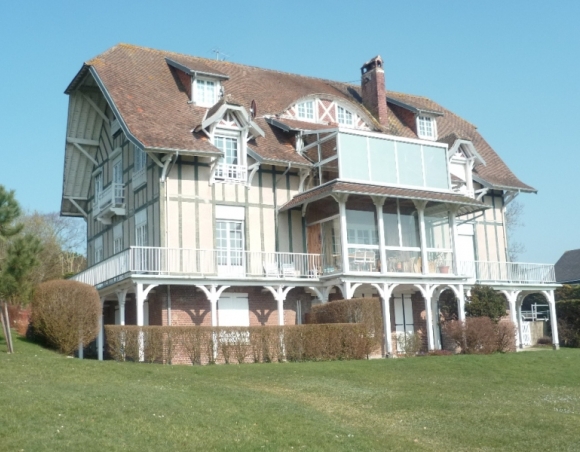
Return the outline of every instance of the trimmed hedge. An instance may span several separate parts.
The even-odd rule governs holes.
[[[556,309],[558,321],[559,338],[562,345],[570,347],[580,347],[580,299],[570,299],[556,302]]]
[[[382,308],[380,298],[356,298],[345,300],[334,301],[313,306],[307,319],[307,323],[316,324],[355,323],[360,323],[366,325],[369,330],[374,331],[381,335],[383,329]]]
[[[366,359],[376,343],[374,336],[364,324],[315,324],[309,325],[242,327],[209,327],[189,326],[185,327],[163,326],[149,326],[143,327],[133,326],[105,325],[109,355],[117,361],[139,361],[140,357],[146,362],[171,363],[178,361],[198,364],[260,362],[344,360],[346,359]]]

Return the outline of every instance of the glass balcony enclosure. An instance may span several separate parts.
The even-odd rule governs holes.
[[[337,143],[339,170],[339,177],[344,180],[390,185],[413,187],[424,189],[450,190],[447,154],[447,146],[434,143],[429,145],[418,142],[396,140],[392,138],[385,138],[351,133],[339,132],[337,136]]]

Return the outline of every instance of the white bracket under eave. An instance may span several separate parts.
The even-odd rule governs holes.
[[[208,185],[212,185],[212,184],[214,181],[214,176],[217,169],[217,163],[219,162],[220,158],[213,158],[210,163],[210,177],[209,175]]]
[[[257,162],[248,167],[250,171],[248,175],[247,186],[245,188],[250,189],[252,182],[253,179],[261,164]]]
[[[304,186],[307,179],[310,174],[310,170],[305,168],[303,168],[299,170],[299,174],[300,180],[299,185],[298,192],[301,193],[304,191]]]
[[[489,189],[489,188],[486,187],[475,191],[477,201],[481,201],[484,196],[488,193]]]

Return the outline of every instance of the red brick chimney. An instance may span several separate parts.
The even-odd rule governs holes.
[[[363,104],[374,116],[381,125],[387,126],[387,109],[386,96],[385,79],[383,65],[383,60],[379,55],[364,64],[361,69],[361,86],[362,100]]]

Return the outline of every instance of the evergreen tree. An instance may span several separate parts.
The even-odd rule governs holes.
[[[495,322],[499,321],[500,318],[506,315],[506,302],[504,296],[499,292],[488,286],[475,285],[471,290],[471,295],[469,303],[466,304],[465,308],[467,317],[489,317]]]

